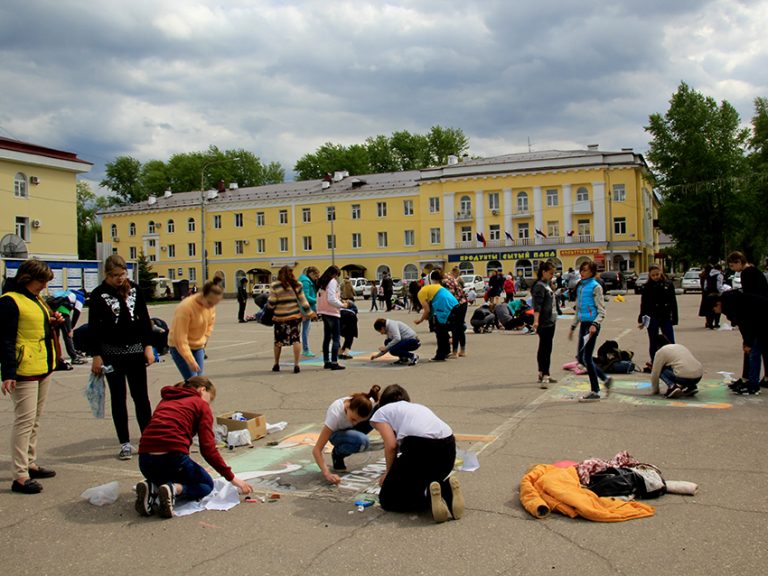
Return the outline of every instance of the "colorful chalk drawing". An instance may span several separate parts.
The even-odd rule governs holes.
[[[353,358],[350,360],[340,360],[343,364],[352,363],[355,368],[378,368],[385,367],[395,369],[403,369],[409,367],[395,362],[399,359],[387,353],[384,355],[373,360],[370,359],[371,355],[378,352],[368,351],[353,351],[349,353]],[[304,358],[300,361],[303,366],[313,366],[322,367],[324,362],[321,356],[313,358]],[[281,363],[281,366],[292,368],[293,364],[287,361]]]
[[[749,400],[734,395],[720,380],[703,380],[698,384],[699,391],[696,396],[679,398],[675,400],[670,400],[658,395],[652,395],[650,381],[625,380],[619,379],[614,375],[613,387],[607,401],[646,406],[659,406],[679,408],[718,409],[731,409],[736,402]],[[570,401],[576,400],[590,389],[589,381],[582,375],[577,376],[572,375],[565,378],[557,384],[553,385],[551,395],[559,400]]]

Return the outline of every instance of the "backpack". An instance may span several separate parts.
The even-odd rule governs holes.
[[[607,340],[598,348],[596,362],[602,370],[608,373],[628,374],[634,372],[636,367],[632,361],[634,354],[632,351],[624,351],[619,348],[618,342],[611,340]]]
[[[607,497],[624,496],[634,496],[639,499],[649,499],[656,498],[666,493],[666,484],[659,469],[649,464],[640,464],[631,468],[610,468],[590,476],[590,481],[588,488],[599,496]]]

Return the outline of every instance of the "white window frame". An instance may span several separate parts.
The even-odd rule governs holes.
[[[625,184],[613,184],[612,189],[612,198],[614,202],[626,202],[626,188]]]
[[[136,225],[134,222],[130,222],[132,223],[129,223],[129,236],[131,236],[132,237],[136,235]]]
[[[558,189],[546,189],[546,207],[557,207],[559,204],[559,193]]]
[[[409,199],[407,199],[403,201],[403,207],[404,215],[407,216],[413,216],[414,214],[414,204],[413,200]]]
[[[129,247],[129,259],[131,260],[135,260],[137,259],[138,251],[137,253],[137,248],[138,247],[133,246]]]
[[[472,233],[472,226],[462,226],[460,232],[460,237],[462,242],[471,242],[473,234]]]
[[[582,186],[577,189],[576,196],[576,202],[584,202],[589,201],[589,190],[585,187]]]
[[[256,225],[257,227],[261,227],[265,226],[265,212],[261,211],[256,213]]]
[[[28,198],[29,191],[29,187],[28,180],[25,174],[21,172],[17,172],[14,177],[14,196],[18,198]]]
[[[336,248],[336,235],[334,234],[327,234],[326,237],[326,245],[328,250],[335,250]]]
[[[382,231],[377,233],[378,247],[381,248],[387,248],[388,246],[388,235],[386,231]]]
[[[336,219],[336,213],[335,206],[326,206],[326,221],[330,222],[331,221],[335,221]]]
[[[214,241],[213,246],[213,252],[214,256],[221,256],[223,252],[223,245],[221,241]]]
[[[307,252],[312,251],[312,236],[303,236],[302,239],[303,246],[303,250]]]
[[[286,209],[283,209],[279,210],[279,224],[283,225],[287,225],[288,223],[288,210]]]
[[[114,238],[118,236],[118,230],[117,225],[113,223],[110,227],[111,238]]]
[[[190,282],[195,282],[197,278],[197,271],[195,267],[190,267],[188,270],[188,278]]]
[[[517,238],[520,240],[530,239],[530,228],[529,223],[518,223],[517,228]]]
[[[387,216],[387,202],[383,201],[385,202],[377,202],[377,217],[380,218],[386,218]]]
[[[265,239],[261,238],[260,238],[255,241],[257,242],[256,243],[257,253],[265,253],[266,251],[266,244]]]
[[[245,252],[245,241],[243,240],[235,240],[235,254],[238,255],[243,255]]]
[[[234,226],[237,228],[242,228],[243,226],[243,213],[235,213],[234,216]]]
[[[362,237],[361,233],[352,233],[352,248],[354,249],[358,249],[362,247]]]
[[[547,221],[547,233],[548,237],[560,237],[559,220],[555,221]]]
[[[489,240],[493,241],[501,239],[501,226],[497,224],[489,225]]]
[[[408,247],[412,247],[415,246],[415,230],[405,230],[404,233],[404,245]]]
[[[441,228],[438,227],[430,229],[430,243],[433,245],[437,245],[441,244]]]
[[[167,221],[167,233],[175,233],[175,222],[172,218]]]
[[[196,228],[196,222],[194,218],[190,217],[187,222],[187,228],[188,232],[195,232]]]
[[[613,225],[614,235],[620,236],[627,234],[627,221],[626,217],[614,217],[613,221]]]
[[[305,223],[310,223],[311,221],[311,208],[305,207],[306,208],[302,208],[302,222]]]
[[[440,198],[438,197],[430,197],[429,200],[429,212],[432,213],[438,213],[440,210]]]
[[[169,244],[167,250],[167,252],[168,258],[174,258],[176,257],[175,244]]]
[[[361,205],[359,204],[352,204],[351,207],[351,219],[354,220],[360,220],[361,218]]]
[[[279,241],[280,249],[279,251],[283,253],[288,252],[288,237],[280,237]]]
[[[516,196],[516,208],[518,213],[529,213],[529,200],[528,193],[524,191],[519,191]]]
[[[154,221],[150,220],[147,226],[147,230],[148,234],[155,234],[156,232],[156,225]]]
[[[500,194],[497,192],[492,192],[488,194],[489,210],[500,210]]]
[[[221,215],[213,215],[213,228],[216,229],[221,229],[222,225],[222,220]]]
[[[191,257],[195,257],[196,255],[196,243],[192,242],[188,243],[188,256]]]

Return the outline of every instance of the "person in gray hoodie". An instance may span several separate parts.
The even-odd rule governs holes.
[[[420,341],[415,331],[406,324],[400,321],[382,318],[378,318],[374,323],[374,330],[382,334],[387,335],[383,346],[379,347],[379,352],[371,356],[371,361],[388,353],[398,357],[397,363],[402,364],[407,364],[411,366],[417,364],[419,357],[412,352],[420,347]]]
[[[555,266],[549,261],[541,262],[537,271],[537,281],[532,290],[532,296],[534,312],[534,320],[533,327],[539,338],[539,342],[537,354],[538,372],[538,381],[542,389],[546,389],[551,382],[556,382],[550,376],[550,363],[557,316],[557,310],[554,293],[551,287],[552,279],[555,272]]]

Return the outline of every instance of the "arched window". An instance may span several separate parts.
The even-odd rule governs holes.
[[[485,275],[490,276],[491,272],[496,271],[500,272],[503,270],[500,262],[496,260],[492,260],[487,263],[487,271]]]
[[[471,198],[468,196],[462,196],[460,200],[460,212],[463,214],[471,214]]]
[[[592,258],[588,256],[581,256],[576,259],[574,268],[578,271],[581,265],[585,262],[589,262],[593,259]]]
[[[196,227],[195,224],[195,219],[192,217],[190,217],[187,222],[188,232],[195,232]]]
[[[135,236],[136,234],[136,226],[134,222],[130,222],[132,223],[129,223],[129,236]]]
[[[529,211],[528,196],[527,192],[519,192],[517,195],[517,213],[526,213]]]
[[[226,286],[226,278],[224,272],[220,270],[219,270],[214,273],[214,277],[218,277],[222,279],[220,284],[223,290]]]
[[[526,278],[532,278],[534,275],[532,263],[526,259],[516,261],[515,271],[516,277],[522,276]]]
[[[377,268],[376,275],[376,279],[380,280],[383,278],[384,274],[389,274],[390,270],[389,266],[385,265],[381,265]]]
[[[167,223],[167,232],[170,233],[174,233],[175,231],[175,223],[173,219],[169,219]]]
[[[585,187],[580,187],[577,189],[576,196],[576,202],[585,202],[589,200],[589,192],[587,188]]]
[[[408,282],[419,279],[419,274],[417,265],[412,264],[408,264],[404,267],[403,274],[403,280]]]
[[[240,287],[240,280],[247,277],[245,271],[244,271],[240,269],[235,272],[235,287],[238,288]]]
[[[147,227],[148,233],[149,234],[155,234],[156,230],[155,222],[151,220],[148,223],[148,229]]]
[[[27,182],[27,178],[25,174],[21,172],[17,172],[14,178],[14,195],[17,197],[28,197]]]
[[[474,274],[474,267],[472,263],[467,261],[463,261],[459,263],[459,269],[462,275],[463,274]]]
[[[112,239],[113,238],[117,237],[117,225],[115,224],[111,224],[110,231]]]

